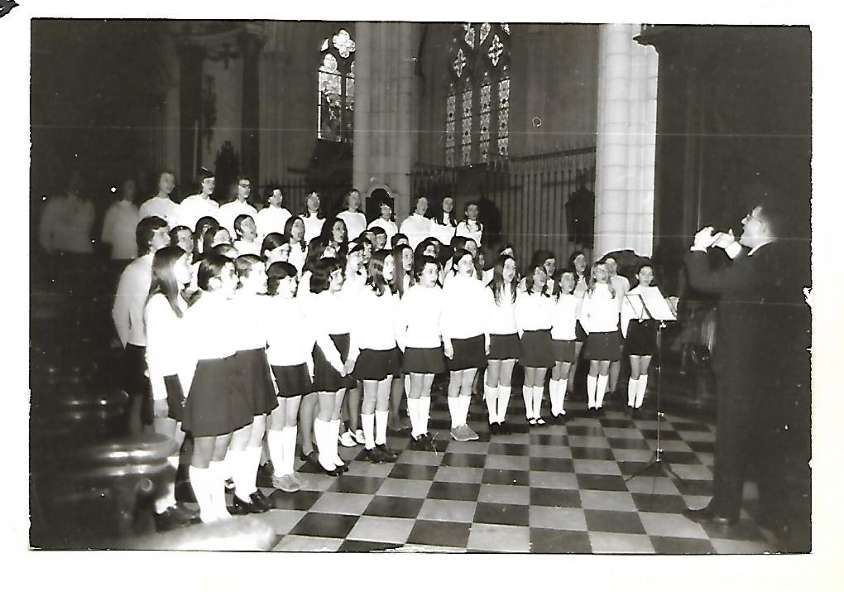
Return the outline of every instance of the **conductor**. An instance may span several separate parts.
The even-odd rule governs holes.
[[[710,503],[704,508],[687,510],[684,516],[697,522],[727,526],[739,521],[746,469],[754,468],[759,491],[758,524],[772,532],[783,551],[808,551],[810,546],[810,410],[809,377],[810,314],[802,293],[803,287],[809,285],[809,252],[800,240],[788,240],[787,216],[760,191],[747,215],[741,220],[742,232],[737,242],[731,231],[714,233],[712,226],[703,228],[695,236],[691,251],[686,257],[686,267],[690,283],[695,289],[720,295],[714,363],[717,381],[717,436],[715,448],[714,489]],[[713,247],[722,248],[731,259],[725,268],[711,270],[707,250]]]

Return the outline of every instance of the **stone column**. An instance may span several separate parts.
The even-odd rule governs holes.
[[[176,174],[181,170],[180,155],[180,87],[181,81],[180,60],[176,46],[171,36],[167,34],[164,38],[165,47],[163,51],[165,76],[164,101],[160,122],[161,128],[160,138],[161,144],[157,151],[157,163],[156,180],[160,171],[167,169]]]
[[[259,165],[260,179],[256,179],[253,184],[262,186],[271,182],[280,182],[286,172],[284,119],[286,95],[284,82],[287,76],[286,55],[284,44],[284,22],[264,23],[266,41],[260,56],[259,79],[259,117],[260,125],[258,134],[259,142]],[[261,200],[265,199],[267,195],[262,195]]]
[[[656,130],[656,100],[658,55],[653,47],[639,45],[634,39],[640,29],[639,25],[613,25],[600,26],[599,41],[596,182],[595,243],[594,254],[597,259],[607,252],[619,249],[632,249],[640,255],[652,255],[653,246],[654,165]]]
[[[417,109],[415,67],[420,29],[417,23],[374,23],[362,22],[356,24],[355,90],[353,184],[363,191],[374,184],[385,183],[398,193],[395,204],[396,220],[400,221],[409,214],[411,180],[410,176],[415,158],[416,138],[413,132]]]
[[[259,184],[259,134],[260,120],[259,115],[260,57],[263,41],[258,32],[246,31],[240,35],[238,39],[243,60],[242,99],[241,106],[242,118],[241,141],[241,172],[252,178],[255,185]]]

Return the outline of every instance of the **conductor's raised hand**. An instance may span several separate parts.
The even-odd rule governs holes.
[[[720,232],[715,235],[715,239],[712,246],[727,250],[726,249],[736,242],[732,229],[727,232]]]
[[[708,249],[713,244],[717,237],[713,233],[715,229],[711,226],[706,226],[701,229],[695,234],[694,241],[694,248],[704,250]]]

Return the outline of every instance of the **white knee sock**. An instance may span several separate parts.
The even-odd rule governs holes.
[[[408,413],[411,424],[411,435],[415,438],[421,434],[421,425],[419,407],[420,409],[420,399],[407,398],[407,403]]]
[[[597,408],[596,396],[597,384],[597,376],[587,375],[587,388],[588,408]]]
[[[248,460],[249,468],[247,474],[249,490],[253,493],[257,491],[257,472],[259,467],[262,454],[262,444],[257,444],[259,445],[247,447],[246,451]]]
[[[461,407],[460,409],[461,425],[467,425],[468,421],[468,416],[470,405],[471,399],[471,395],[461,395],[460,398]]]
[[[627,403],[629,407],[635,407],[635,402],[637,394],[638,388],[638,379],[630,377],[628,381],[628,401]]]
[[[248,491],[248,478],[246,472],[248,469],[248,460],[246,456],[245,450],[229,449],[226,456],[232,469],[235,486],[235,495],[243,501],[249,501],[249,494],[253,492]]]
[[[267,447],[269,451],[269,455],[273,465],[275,475],[278,476],[285,474],[285,467],[286,463],[284,445],[284,430],[269,429],[266,434],[267,443]]]
[[[553,416],[556,416],[560,414],[559,407],[559,380],[552,378],[549,382],[549,389],[550,409]]]
[[[541,415],[541,411],[542,401],[544,393],[544,384],[539,386],[534,386],[532,390],[533,390],[533,407],[534,417],[539,418]]]
[[[283,450],[282,459],[283,457],[283,463],[280,474],[283,475],[294,475],[295,450],[298,432],[298,426],[285,426],[281,432],[281,439]]]
[[[460,420],[460,402],[459,397],[448,397],[447,400],[449,412],[451,420],[451,428],[453,429],[461,425]]]
[[[340,427],[341,423],[340,419],[328,421],[328,427],[326,430],[327,438],[326,442],[330,442],[330,447],[331,459],[335,466],[341,466],[345,463],[339,454],[339,441]]]
[[[333,460],[333,455],[331,449],[331,442],[329,442],[330,435],[330,423],[323,420],[315,419],[313,431],[318,450],[318,461],[323,468],[329,470],[333,470],[336,466]]]
[[[225,519],[231,517],[226,505],[225,493],[226,467],[223,461],[210,461],[209,466],[210,476],[208,480],[213,510],[216,516],[220,519]]]
[[[211,472],[209,468],[201,468],[191,465],[189,468],[189,476],[192,489],[200,510],[200,518],[203,523],[213,522],[219,519],[214,509],[214,504],[212,500],[209,480],[210,482]]]
[[[499,421],[497,417],[496,409],[497,395],[498,387],[494,387],[484,384],[484,397],[488,413],[488,419],[490,424],[495,423]]]
[[[523,399],[525,406],[526,419],[530,419],[534,418],[533,405],[532,387],[524,386],[523,385],[522,390]]]
[[[597,378],[596,393],[596,397],[597,407],[601,408],[603,404],[604,396],[606,392],[608,381],[608,375],[599,375]]]
[[[365,414],[361,413],[361,422],[365,440],[365,449],[373,449],[375,446],[375,414]]]
[[[168,479],[166,484],[164,493],[154,501],[155,512],[159,514],[163,513],[169,508],[176,505],[175,494],[175,480],[179,462],[179,457],[178,452],[174,455],[168,456],[167,463],[174,471],[172,479]]]
[[[502,385],[498,387],[497,416],[497,422],[504,422],[509,402],[511,391],[511,387]]]
[[[386,445],[387,439],[387,431],[388,411],[376,411],[375,414],[376,435],[375,440],[376,445]]]
[[[635,405],[636,408],[640,408],[642,406],[644,397],[646,391],[648,380],[648,375],[647,374],[639,376],[638,384],[638,388],[636,396]]]
[[[566,414],[564,402],[567,391],[568,378],[563,378],[558,381],[558,404],[559,412],[564,415]]]
[[[431,399],[429,395],[420,397],[419,402],[419,413],[421,434],[424,434],[428,432],[428,425]]]

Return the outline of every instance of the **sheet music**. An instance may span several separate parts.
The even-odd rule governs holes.
[[[645,307],[651,318],[663,321],[677,321],[676,316],[669,305],[667,301],[657,287],[641,287],[637,290],[639,296],[643,302]]]

